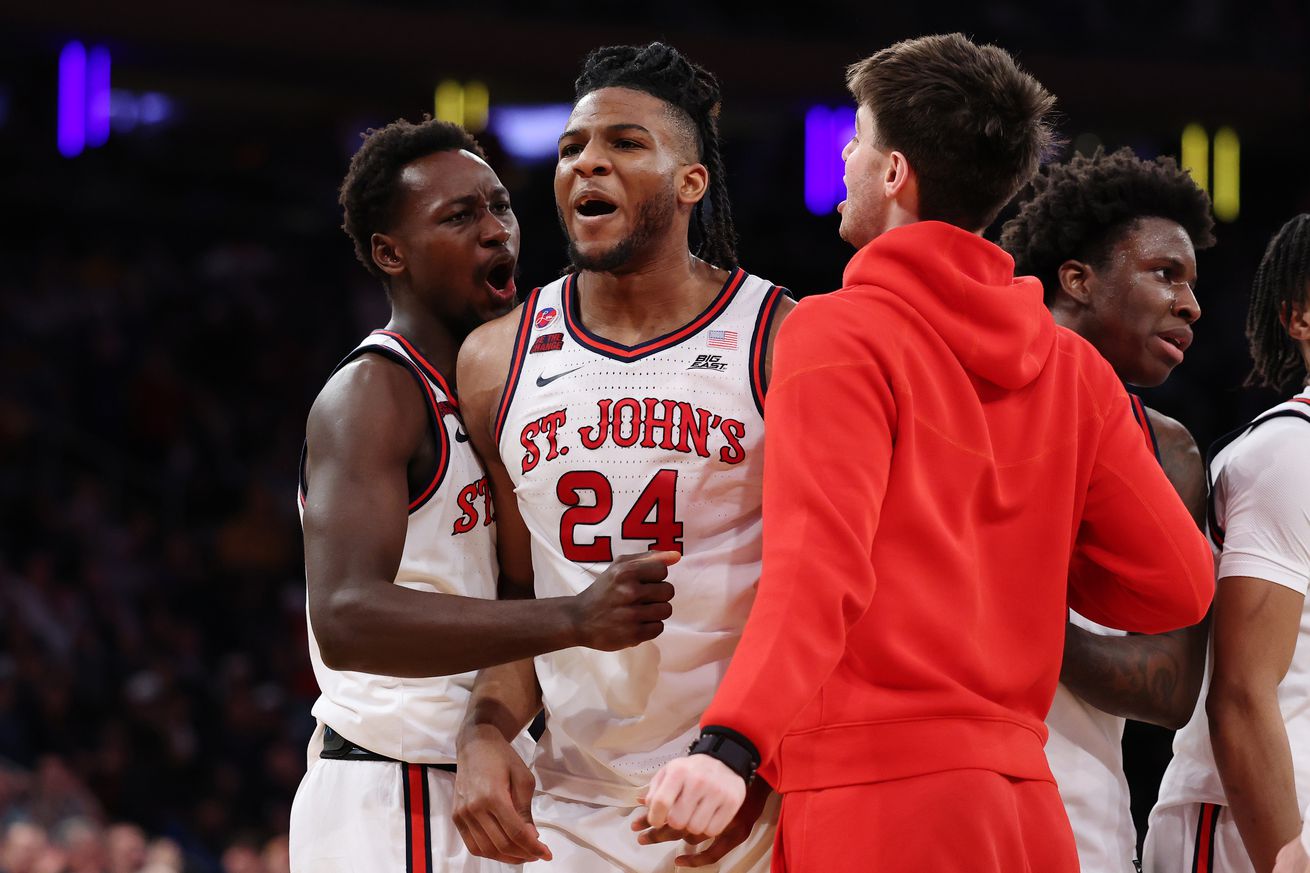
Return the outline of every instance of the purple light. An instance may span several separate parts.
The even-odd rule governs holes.
[[[566,127],[572,108],[569,104],[543,104],[539,105],[513,105],[492,107],[489,116],[489,125],[510,155],[523,161],[553,160],[557,157],[558,137]]]
[[[85,147],[86,137],[87,108],[86,104],[87,62],[85,49],[81,43],[74,41],[65,45],[60,54],[59,65],[57,140],[59,152],[70,159],[81,153]]]
[[[110,135],[110,72],[111,62],[109,50],[103,47],[95,47],[89,52],[87,71],[87,103],[86,140],[88,147],[94,148],[104,145]]]
[[[165,95],[155,92],[147,92],[140,95],[138,102],[138,107],[141,123],[147,125],[159,124],[169,119],[172,114],[172,103]]]
[[[807,111],[805,119],[805,202],[809,211],[817,215],[830,213],[845,196],[845,186],[842,180],[845,167],[840,154],[853,133],[855,110],[851,107],[830,108],[823,106],[816,106]]]

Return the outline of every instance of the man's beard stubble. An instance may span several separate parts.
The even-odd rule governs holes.
[[[672,190],[666,196],[652,197],[641,204],[635,225],[629,235],[607,251],[588,256],[579,250],[571,238],[568,244],[568,253],[573,269],[577,271],[600,272],[614,272],[629,262],[635,254],[648,248],[653,241],[662,237],[672,225],[674,211]],[[561,225],[567,236],[567,229],[561,212],[560,217]]]

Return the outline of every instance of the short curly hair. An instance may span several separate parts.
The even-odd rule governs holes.
[[[339,193],[339,200],[344,212],[343,229],[353,242],[357,259],[372,274],[388,285],[388,277],[372,260],[372,234],[389,230],[394,217],[398,180],[404,167],[417,159],[439,152],[466,150],[485,160],[485,154],[476,139],[461,126],[425,115],[418,124],[401,118],[379,129],[368,128],[361,136],[363,143],[353,157]]]
[[[1059,288],[1058,267],[1071,258],[1102,267],[1111,249],[1140,217],[1158,217],[1176,222],[1188,235],[1197,251],[1215,244],[1210,198],[1170,156],[1161,156],[1149,161],[1138,158],[1129,147],[1107,154],[1099,147],[1092,156],[1077,155],[1065,163],[1046,166],[1032,181],[1032,197],[1021,204],[1019,213],[1002,227],[1000,245],[1015,258],[1015,274],[1036,276],[1042,283],[1047,304],[1053,301]]]
[[[649,94],[667,103],[673,117],[694,142],[697,152],[696,159],[706,165],[710,176],[709,194],[693,210],[691,232],[700,239],[694,253],[705,261],[727,270],[737,266],[736,239],[717,122],[722,100],[720,86],[714,74],[691,61],[675,48],[657,41],[643,46],[609,46],[593,50],[584,61],[582,72],[575,82],[575,101],[594,91],[609,87],[625,88]]]

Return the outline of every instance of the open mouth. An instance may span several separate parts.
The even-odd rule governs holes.
[[[579,202],[575,208],[577,213],[584,217],[594,217],[608,215],[613,213],[618,209],[615,205],[607,201],[596,198],[588,198]]]
[[[515,264],[513,260],[505,260],[492,267],[486,275],[486,282],[494,290],[501,293],[513,293],[514,268]]]

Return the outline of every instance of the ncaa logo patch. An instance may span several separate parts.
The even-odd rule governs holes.
[[[539,329],[544,329],[550,326],[558,319],[559,311],[552,307],[546,307],[541,309],[536,313],[535,320],[535,326]]]

